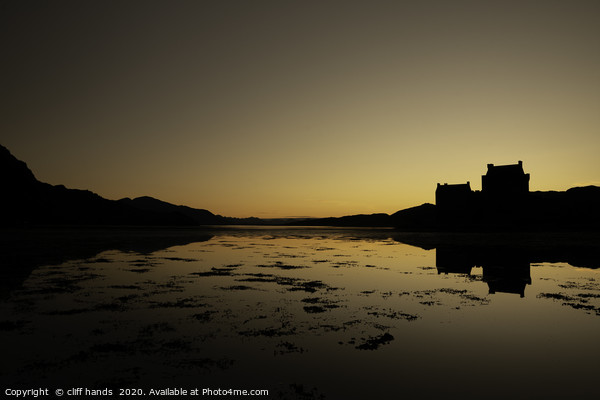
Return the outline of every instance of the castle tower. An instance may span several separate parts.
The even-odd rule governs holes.
[[[517,164],[495,166],[494,164],[487,164],[488,169],[486,175],[482,175],[482,191],[484,194],[496,197],[510,197],[523,195],[529,193],[529,187],[530,175],[524,173],[522,161],[518,161]]]

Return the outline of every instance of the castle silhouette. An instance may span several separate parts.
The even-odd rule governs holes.
[[[481,193],[491,198],[502,198],[506,200],[515,199],[522,199],[522,196],[529,192],[529,185],[530,175],[524,173],[522,160],[515,164],[494,166],[494,164],[487,164],[488,170],[486,174],[482,176],[482,189]],[[452,206],[458,203],[469,200],[475,192],[471,190],[469,181],[465,184],[437,184],[436,195],[436,204],[440,207]]]
[[[529,194],[529,187],[530,175],[524,173],[522,160],[515,164],[494,166],[496,165],[492,164],[487,165],[488,169],[486,175],[482,175],[482,188],[481,192],[472,190],[468,181],[464,184],[437,184],[436,195],[436,205],[441,208],[453,208],[458,207],[472,201],[480,193],[488,199],[501,199],[505,201],[518,200],[522,200],[524,195]]]
[[[465,227],[480,226],[511,226],[527,224],[529,214],[529,187],[530,175],[524,172],[522,160],[516,164],[504,165],[487,164],[487,174],[482,176],[482,191],[472,191],[469,180],[463,184],[438,183],[435,194],[436,202],[437,221],[440,226]]]
[[[482,176],[482,191],[472,191],[469,181],[463,184],[437,184],[435,195],[436,200],[435,213],[435,229],[446,230],[523,230],[598,230],[600,226],[600,210],[598,206],[600,198],[600,188],[596,186],[576,187],[563,192],[555,191],[529,191],[530,174],[524,172],[522,160],[516,164],[504,165],[487,164],[487,174]]]

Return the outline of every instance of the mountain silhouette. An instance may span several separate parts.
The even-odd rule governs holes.
[[[194,224],[200,225],[211,224],[224,224],[224,217],[216,215],[205,209],[195,209],[187,206],[175,205],[148,196],[144,196],[133,199],[125,198],[117,201],[120,203],[139,210],[142,210],[154,213],[175,215],[179,215],[185,217]]]
[[[435,213],[436,206],[427,202],[421,205],[398,211],[390,215],[385,213],[361,214],[338,217],[317,218],[301,220],[290,223],[287,225],[306,226],[330,226],[353,227],[397,227],[401,226],[406,229],[417,230],[429,230],[435,228],[436,224]]]
[[[52,185],[38,181],[26,163],[14,157],[6,147],[0,145],[0,176],[3,194],[0,198],[0,226],[64,225],[81,226],[186,226],[209,225],[282,225],[298,218],[289,218],[260,219],[255,217],[243,218],[227,217],[214,214],[208,210],[173,204],[147,196],[130,199],[108,200],[88,190],[70,189],[62,185]]]
[[[69,189],[62,185],[52,185],[38,181],[24,162],[14,157],[7,148],[0,145],[0,179],[2,183],[3,194],[0,198],[1,226],[54,225],[125,225],[188,226],[204,224],[225,224],[225,219],[208,211],[181,206],[177,206],[148,197],[134,199],[108,200],[89,190]]]
[[[339,217],[313,218],[305,219],[291,222],[286,225],[301,226],[329,226],[352,227],[393,227],[390,215],[383,213],[378,213],[376,214],[362,214]]]
[[[421,205],[398,211],[390,216],[392,226],[397,227],[403,227],[404,229],[417,230],[415,231],[424,230],[430,230],[436,228],[436,206],[429,203],[425,203]]]

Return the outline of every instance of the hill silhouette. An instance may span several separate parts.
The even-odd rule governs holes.
[[[287,225],[304,226],[329,226],[352,227],[400,227],[413,230],[429,230],[434,229],[436,225],[435,212],[436,206],[427,202],[421,205],[398,211],[390,215],[385,213],[361,214],[338,217],[317,218],[301,220],[290,223]]]
[[[129,206],[136,209],[154,213],[162,214],[179,215],[186,218],[188,220],[193,224],[201,225],[206,224],[220,224],[224,223],[223,217],[216,215],[205,209],[195,209],[187,206],[175,205],[147,196],[133,198],[135,199],[126,198],[118,200],[118,203]]]
[[[157,199],[147,196],[143,196],[134,199],[126,198],[118,200],[118,202],[137,209],[162,214],[179,215],[184,217],[194,225],[274,225],[289,221],[289,219],[271,219],[267,220],[254,217],[242,218],[228,217],[217,215],[205,209],[197,209],[182,205],[176,205]]]
[[[6,147],[0,145],[0,177],[3,194],[0,198],[0,207],[1,213],[0,226],[55,225],[121,225],[144,226],[185,226],[236,223],[255,223],[253,219],[243,219],[229,218],[216,215],[207,210],[178,206],[149,197],[142,197],[134,199],[108,200],[88,190],[70,189],[62,185],[52,185],[38,181],[33,173],[24,162],[14,157]]]
[[[313,218],[294,221],[286,225],[301,226],[329,226],[352,227],[393,227],[390,215],[383,213],[377,213],[375,214],[361,214],[339,217]]]

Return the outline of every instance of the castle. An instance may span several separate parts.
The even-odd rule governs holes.
[[[494,223],[503,225],[522,221],[529,189],[530,175],[524,172],[522,160],[516,164],[502,165],[487,164],[487,174],[482,176],[482,191],[472,191],[469,181],[464,184],[438,184],[435,192],[438,223],[443,225],[466,226]]]

